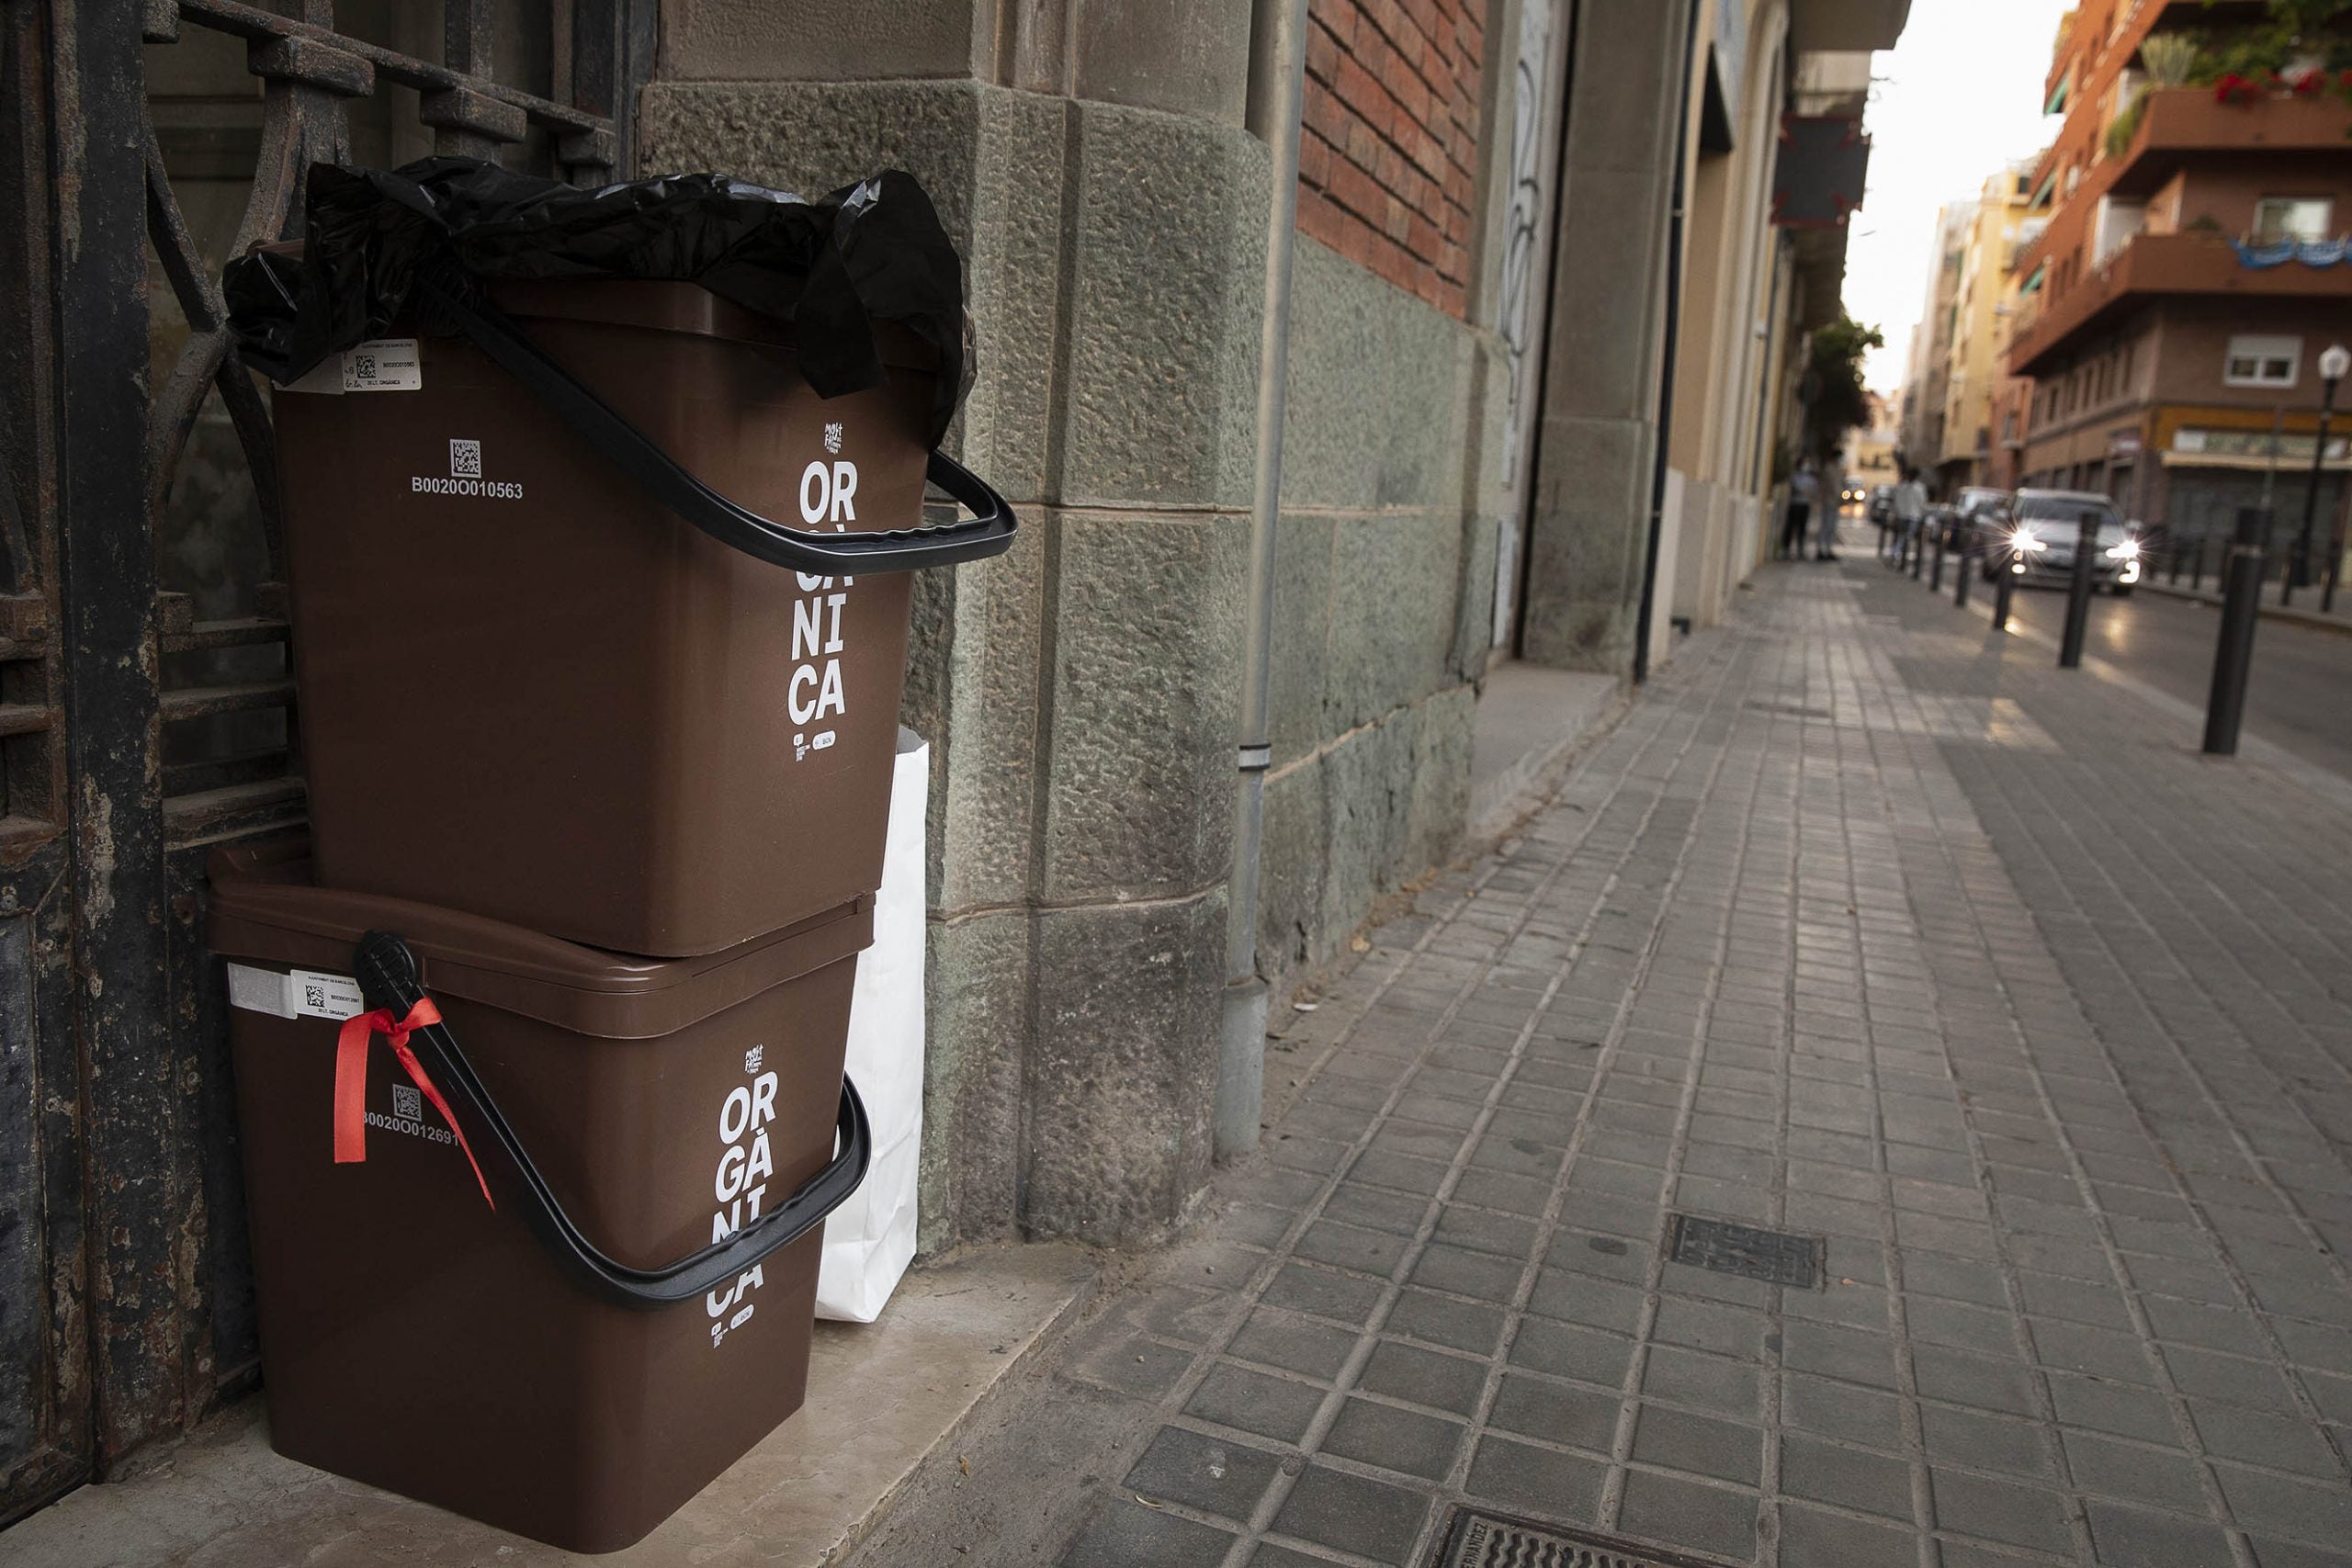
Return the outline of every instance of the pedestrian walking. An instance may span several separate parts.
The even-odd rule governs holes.
[[[1811,460],[1807,458],[1790,479],[1790,495],[1781,537],[1776,554],[1780,558],[1803,559],[1810,513],[1820,496],[1819,481]]]
[[[1821,476],[1818,487],[1815,560],[1834,562],[1838,558],[1836,551],[1846,488],[1842,467],[1833,462]]]
[[[1893,509],[1896,524],[1896,560],[1907,559],[1909,550],[1918,547],[1928,509],[1928,492],[1917,468],[1906,468],[1894,496]]]

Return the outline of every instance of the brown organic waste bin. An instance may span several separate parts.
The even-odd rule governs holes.
[[[863,1112],[841,1074],[855,953],[871,939],[872,899],[864,897],[719,954],[670,962],[617,956],[469,914],[313,886],[298,845],[215,853],[209,941],[228,962],[233,1055],[272,1442],[278,1453],[573,1551],[612,1551],[641,1538],[799,1406],[805,1389],[823,1214],[857,1185],[869,1153]],[[381,1024],[420,1022],[399,1049],[360,1020],[355,985]]]
[[[616,951],[672,956],[714,953],[843,903],[878,886],[915,569],[998,554],[1015,525],[1001,497],[926,444],[935,378],[913,338],[877,323],[884,385],[821,400],[797,371],[788,327],[683,282],[576,279],[492,284],[486,310],[436,295],[424,304],[450,336],[396,323],[390,351],[370,343],[275,396],[280,492],[317,874],[322,886],[416,898]],[[921,528],[925,475],[978,515]],[[408,389],[343,393],[365,358],[368,375]]]

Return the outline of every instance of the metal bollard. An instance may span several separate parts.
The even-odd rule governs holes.
[[[2063,670],[2080,667],[2093,584],[2093,553],[2097,547],[2099,513],[2086,509],[2080,518],[2058,663]]]
[[[1974,562],[1979,553],[1974,545],[1974,535],[1972,531],[1962,537],[1957,564],[1953,602],[1956,608],[1965,608],[1969,602],[1972,578],[1974,574]]]
[[[2197,542],[2192,562],[2192,571],[2190,586],[2193,593],[2200,590],[2205,561],[2206,541],[2201,533]]]
[[[2169,583],[2177,585],[2179,581],[2182,558],[2182,554],[2177,543],[2168,541],[2167,552],[2168,558]]]
[[[1916,528],[1911,530],[1909,569],[1910,575],[1916,581],[1922,577],[1925,564],[1928,522],[1923,518]]]
[[[1930,592],[1941,593],[1944,562],[1950,527],[1949,521],[1936,526],[1932,545],[1932,570],[1930,580]]]
[[[2268,517],[2262,509],[2244,508],[2238,511],[2234,538],[2224,569],[2224,593],[2203,745],[2206,754],[2233,756],[2237,749],[2264,574]]]
[[[2016,552],[2012,549],[2004,552],[1996,569],[1996,596],[1993,624],[1996,630],[2007,630],[2010,620],[2017,574],[2014,570]]]

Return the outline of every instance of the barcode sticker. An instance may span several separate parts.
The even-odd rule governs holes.
[[[422,389],[422,378],[417,339],[367,341],[342,354],[342,389],[346,392]]]
[[[282,385],[280,391],[331,395],[357,392],[417,390],[422,389],[422,371],[417,339],[368,340],[343,353],[330,355],[298,379]]]
[[[287,1016],[311,1016],[340,1021],[368,1010],[356,980],[347,976],[296,970],[284,976]]]

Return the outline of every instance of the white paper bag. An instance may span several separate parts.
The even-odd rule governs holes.
[[[825,1223],[816,1310],[819,1318],[867,1323],[876,1320],[914,1254],[925,1044],[926,906],[925,885],[929,747],[910,729],[899,728],[882,878],[875,905],[873,942],[857,959],[845,1065],[866,1107],[873,1135],[874,1156],[863,1185]]]

